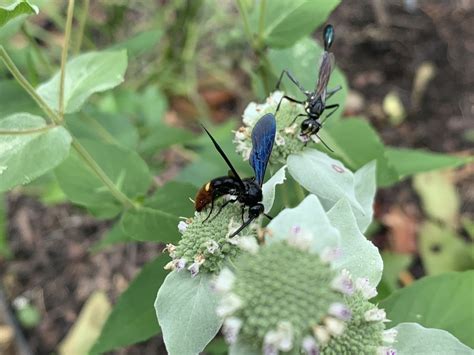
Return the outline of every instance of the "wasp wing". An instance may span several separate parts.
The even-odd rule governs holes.
[[[268,113],[261,117],[254,127],[252,133],[252,141],[253,147],[250,156],[250,164],[254,171],[256,180],[259,185],[262,186],[265,174],[265,171],[270,157],[274,142],[276,133],[276,122],[275,117],[272,113]]]
[[[335,66],[334,63],[335,62],[333,54],[326,51],[324,51],[320,62],[319,71],[319,75],[318,80],[315,91],[316,97],[321,97],[324,103],[325,101],[326,92],[329,80],[330,80],[330,76]]]

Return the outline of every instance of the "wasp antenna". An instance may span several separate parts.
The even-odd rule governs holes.
[[[269,215],[265,213],[263,215],[269,219],[270,220],[271,220],[273,219],[274,218]]]
[[[315,134],[316,136],[323,144],[329,151],[334,152],[324,141],[319,135]]]

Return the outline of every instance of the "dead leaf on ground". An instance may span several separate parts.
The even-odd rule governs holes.
[[[393,207],[388,213],[383,216],[382,221],[389,230],[388,241],[389,239],[390,250],[396,253],[402,253],[409,254],[416,253],[417,249],[416,241],[417,229],[417,220],[413,217],[407,214],[399,207]]]

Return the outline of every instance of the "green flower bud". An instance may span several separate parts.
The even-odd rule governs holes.
[[[182,234],[182,237],[177,245],[168,244],[166,248],[173,260],[164,268],[171,269],[181,270],[185,268],[189,270],[194,277],[200,271],[215,273],[219,272],[222,268],[224,263],[228,258],[232,259],[236,257],[249,242],[252,239],[256,245],[256,231],[258,222],[253,223],[236,236],[232,238],[228,237],[242,224],[242,212],[241,208],[238,204],[228,205],[216,216],[217,212],[222,204],[221,200],[215,203],[213,214],[205,221],[209,213],[209,208],[201,212],[196,212],[193,218],[182,221],[178,224],[178,228]]]

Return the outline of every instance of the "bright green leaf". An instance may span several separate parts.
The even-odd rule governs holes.
[[[38,14],[39,10],[37,6],[31,4],[25,0],[19,0],[5,6],[0,4],[0,27],[2,26],[12,19],[18,16],[25,14]]]
[[[474,278],[474,271],[464,271],[466,272],[450,273],[426,277],[402,289],[396,291],[388,298],[381,302],[381,307],[386,310],[388,319],[392,320],[394,325],[404,322],[416,322],[426,327],[443,329],[451,333],[468,346],[474,347],[474,321],[474,300],[473,296]]]
[[[166,278],[158,292],[155,304],[156,313],[163,335],[168,354],[173,355],[195,355],[202,351],[209,342],[214,338],[221,326],[222,320],[216,315],[215,310],[218,303],[217,295],[210,287],[211,276],[200,272],[196,277],[192,278],[189,273],[173,271]]]
[[[461,202],[455,186],[449,175],[445,172],[437,171],[433,172],[416,175],[413,180],[413,186],[421,199],[423,209],[428,216],[435,220],[438,220],[443,222],[450,226],[454,227],[458,224],[460,205]]]
[[[360,277],[368,279],[371,285],[375,287],[379,282],[382,276],[383,264],[380,254],[377,248],[361,233],[354,215],[351,206],[347,200],[343,199],[335,204],[327,214],[327,216],[332,225],[339,230],[341,238],[341,258],[334,260],[334,266],[341,269],[347,269],[355,279]]]
[[[281,50],[269,50],[269,58],[271,65],[271,69],[275,77],[278,79],[283,69],[288,69],[306,90],[315,90],[318,75],[320,58],[323,50],[312,38],[304,38],[290,48]],[[332,89],[338,86],[343,88],[328,100],[327,104],[336,103],[340,104],[339,108],[330,118],[326,124],[336,120],[343,114],[346,99],[348,86],[345,77],[337,67],[332,74],[327,88]],[[294,98],[305,99],[305,97],[295,85],[286,78],[282,82],[286,93]],[[320,3],[312,1],[310,2],[320,5]]]
[[[48,128],[32,134],[0,135],[0,191],[5,191],[17,185],[26,184],[50,170],[54,168],[64,160],[68,154],[71,141],[71,137],[67,131],[63,127],[59,127]],[[0,130],[5,131],[13,131],[36,130],[46,127],[45,121],[40,117],[25,113],[18,113],[0,120]]]
[[[153,305],[157,292],[168,272],[163,269],[170,258],[166,255],[162,254],[153,261],[144,266],[140,273],[136,276],[127,289],[119,298],[105,324],[99,337],[92,350],[92,353],[101,353],[146,340],[159,332],[159,328],[155,313],[153,310]]]
[[[460,157],[451,155],[435,153],[428,151],[400,148],[386,147],[386,157],[388,158],[389,162],[398,172],[401,178],[418,173],[423,172],[446,168],[454,168],[466,164],[471,161],[473,161],[473,157]]]
[[[61,187],[70,200],[75,203],[87,207],[95,216],[103,218],[110,218],[117,215],[123,208],[102,182],[74,151],[61,165],[56,168],[55,174]],[[147,191],[152,179],[147,165],[136,152],[114,145],[88,140],[80,140],[84,147],[99,165],[118,189],[131,198],[142,197]]]
[[[264,43],[271,47],[290,47],[301,38],[310,34],[318,27],[325,22],[328,16],[339,3],[339,0],[327,0],[323,2],[319,2],[312,0],[296,0],[292,1],[278,0],[266,1],[265,13],[263,17],[264,25],[262,36]],[[251,15],[251,23],[253,32],[258,33],[261,6],[257,5]]]
[[[272,238],[268,239],[268,243],[272,243],[287,239],[292,232],[293,228],[298,227],[304,232],[309,232],[314,237],[310,248],[314,252],[320,253],[327,248],[335,248],[340,246],[340,235],[338,230],[332,225],[321,204],[317,197],[313,195],[308,195],[296,208],[288,208],[283,210],[271,221],[267,227],[271,232]],[[313,223],[316,219],[319,223]]]
[[[323,205],[332,205],[342,198],[346,198],[354,209],[358,209],[361,213],[365,213],[364,209],[356,198],[354,174],[339,161],[331,158],[327,155],[314,149],[305,149],[303,152],[290,155],[287,160],[288,169],[293,178],[309,191],[322,199]]]
[[[139,240],[148,241],[176,242],[180,236],[177,227],[181,217],[191,217],[195,208],[189,198],[194,197],[196,190],[194,186],[189,184],[176,182],[170,182],[158,189],[156,193],[145,201],[144,207],[135,211],[130,210],[124,213],[121,222],[122,227],[125,233],[133,238]]]
[[[398,332],[395,346],[397,355],[433,355],[431,354],[473,355],[474,351],[462,343],[454,336],[448,332],[440,329],[436,329],[426,328],[416,323],[401,323],[394,328]]]
[[[108,90],[118,85],[124,80],[124,76],[127,66],[127,55],[125,50],[119,51],[92,52],[80,55],[67,62],[66,69],[64,92],[64,105],[66,113],[72,113],[78,111],[84,103],[92,94]],[[59,94],[60,73],[58,72],[48,82],[44,83],[37,88],[38,94],[52,107],[58,110],[59,106],[58,100]]]
[[[428,275],[433,275],[440,274],[451,271],[462,271],[474,268],[474,261],[471,256],[473,253],[474,245],[465,242],[463,238],[447,227],[440,226],[432,222],[425,222],[422,226],[419,233],[419,252],[425,269]]]
[[[320,134],[323,139],[334,151],[336,156],[343,160],[345,164],[355,171],[370,161],[376,158],[377,164],[377,184],[380,186],[389,186],[399,179],[398,173],[390,163],[385,155],[385,148],[383,143],[377,133],[368,122],[362,119],[352,118],[329,123],[321,130]]]

